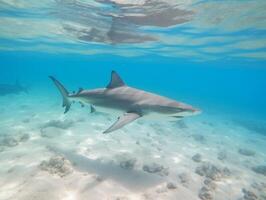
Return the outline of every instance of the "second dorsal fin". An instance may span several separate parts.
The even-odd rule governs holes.
[[[125,86],[125,83],[124,82],[118,74],[114,71],[112,71],[111,76],[111,80],[109,84],[108,83],[107,88],[111,89],[113,88]]]

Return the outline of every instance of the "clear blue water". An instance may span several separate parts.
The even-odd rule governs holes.
[[[201,196],[203,180],[209,175],[199,176],[196,169],[206,162],[229,168],[231,174],[219,180],[212,180],[219,188],[211,190],[210,198],[219,200],[228,199],[265,199],[266,122],[266,4],[264,0],[244,1],[214,1],[202,0],[182,1],[161,0],[155,1],[141,0],[137,1],[125,0],[46,0],[42,1],[20,0],[0,0],[0,87],[5,84],[14,85],[17,79],[29,92],[13,93],[10,89],[10,94],[0,95],[0,200],[13,199],[46,199],[40,191],[48,191],[49,199],[119,199],[119,195],[128,199],[205,199]],[[111,70],[117,71],[126,83],[130,86],[159,94],[191,105],[202,110],[201,114],[183,120],[178,124],[145,121],[135,122],[111,135],[103,136],[101,132],[119,116],[102,115],[90,116],[88,108],[79,108],[75,104],[65,116],[61,107],[61,97],[48,76],[53,75],[64,84],[69,91],[76,91],[80,88],[89,89],[105,87],[109,83]],[[45,166],[45,162],[59,154],[71,163],[75,173],[62,178],[55,166]],[[149,173],[149,177],[144,169],[147,162],[160,164],[169,170],[169,174]],[[178,189],[162,192],[157,187],[166,187],[160,183],[174,182]],[[129,171],[123,171],[123,161],[133,161],[134,165]],[[192,181],[186,185],[182,181],[181,171],[185,173]],[[197,153],[201,154],[203,161],[195,162],[190,159]],[[247,197],[246,190],[250,191],[258,198]],[[259,174],[253,167],[265,166]],[[81,172],[89,174],[85,182],[82,177]],[[22,134],[30,136],[25,141],[20,139]],[[57,190],[51,190],[48,186],[54,184]],[[226,153],[224,160],[216,158]],[[45,180],[46,184],[39,183],[38,180]],[[141,189],[136,189],[133,185],[139,185]],[[20,186],[23,181],[28,184]],[[53,148],[61,149],[56,152]]]
[[[253,60],[249,61],[240,59],[227,61],[222,60],[199,62],[194,62],[187,59],[160,57],[152,55],[144,57],[139,57],[127,58],[110,55],[96,55],[92,56],[78,55],[42,53],[34,52],[1,52],[1,61],[4,68],[0,76],[3,83],[14,83],[17,78],[30,87],[39,87],[54,90],[53,86],[48,78],[49,74],[57,77],[71,88],[70,90],[76,90],[80,87],[88,88],[105,87],[109,81],[111,71],[115,70],[119,72],[128,85],[161,94],[182,101],[188,102],[193,105],[202,109],[204,114],[213,111],[218,111],[224,114],[240,116],[246,115],[246,118],[260,118],[264,120],[266,116],[266,75],[265,62],[260,60]]]

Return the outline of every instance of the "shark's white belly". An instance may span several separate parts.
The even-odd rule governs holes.
[[[153,112],[148,114],[147,114],[142,117],[145,119],[156,121],[175,121],[179,119],[177,118],[175,118],[171,115],[164,114]]]
[[[123,114],[125,112],[122,110],[120,110],[112,108],[99,106],[96,105],[95,108],[97,112],[107,113],[112,115],[116,115],[119,116]]]
[[[178,120],[169,115],[153,112],[149,112],[151,113],[145,114],[141,117],[144,119],[158,121],[165,120],[169,121]],[[112,115],[116,117],[122,116],[125,112],[125,111],[112,108],[97,106],[95,106],[97,112],[107,113]]]

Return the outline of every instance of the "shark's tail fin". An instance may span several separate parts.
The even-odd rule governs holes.
[[[69,110],[71,106],[71,101],[69,99],[69,93],[65,87],[57,80],[54,77],[50,76],[49,77],[54,83],[59,90],[63,98],[63,105],[61,106],[65,107],[65,112],[63,113],[67,113]]]

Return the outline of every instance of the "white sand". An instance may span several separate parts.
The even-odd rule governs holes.
[[[44,200],[92,200],[157,199],[190,200],[199,199],[199,191],[204,185],[205,178],[195,173],[196,168],[208,161],[220,169],[227,167],[232,174],[222,177],[216,181],[212,181],[217,187],[209,192],[214,200],[231,200],[244,199],[242,188],[251,191],[260,199],[265,198],[266,177],[253,171],[252,167],[265,164],[266,158],[266,137],[247,129],[234,122],[228,117],[205,113],[200,116],[189,118],[179,123],[151,122],[139,120],[118,131],[105,135],[101,133],[114,121],[116,117],[98,113],[90,114],[89,107],[84,108],[74,105],[68,114],[64,115],[60,105],[60,100],[58,96],[53,97],[42,95],[34,92],[28,95],[8,96],[0,97],[0,136],[5,137],[10,136],[19,141],[17,145],[6,146],[2,144],[0,148],[0,185],[0,200],[29,200],[33,199]],[[41,161],[48,160],[55,155],[59,155],[70,161],[73,172],[62,177],[56,174],[52,174],[40,168]],[[155,163],[163,168],[160,172],[148,173],[143,170],[143,166],[150,164]],[[44,127],[52,120],[61,120],[66,127]],[[241,148],[251,150],[256,153],[252,156],[244,156],[237,151]],[[198,153],[202,156],[201,162],[194,162],[191,157]],[[172,182],[178,188],[168,189],[167,183]],[[29,139],[21,140],[17,139],[26,134],[30,135]],[[222,160],[216,159],[219,153],[227,156]]]

